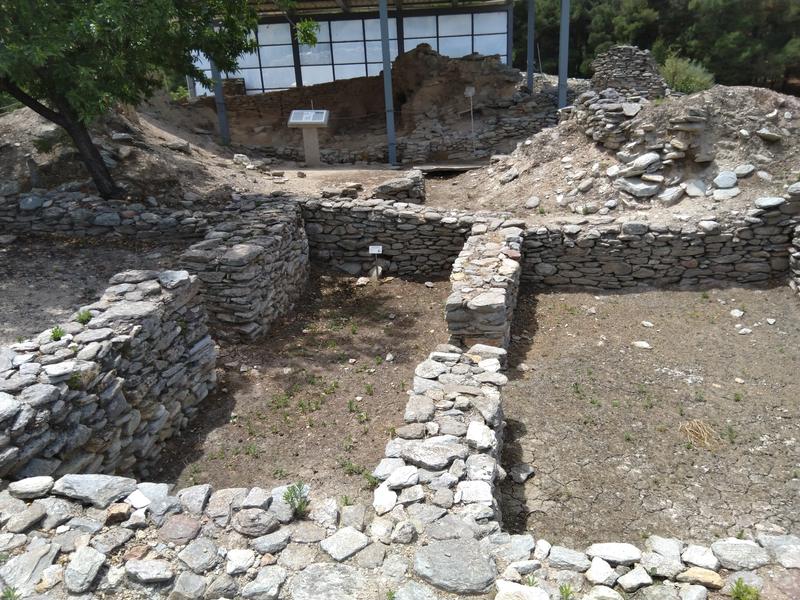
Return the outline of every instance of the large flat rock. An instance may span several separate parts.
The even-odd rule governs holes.
[[[496,568],[493,560],[485,554],[473,540],[453,539],[434,542],[417,550],[414,561],[414,570],[417,575],[434,586],[446,591],[465,594],[482,592],[492,585],[496,576]]]

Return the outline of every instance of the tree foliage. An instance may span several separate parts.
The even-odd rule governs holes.
[[[670,88],[676,91],[686,93],[693,93],[707,89],[713,85],[714,81],[713,75],[706,70],[702,65],[694,61],[675,56],[669,56],[664,63],[661,69],[661,73]]]
[[[796,0],[571,0],[570,75],[587,76],[591,74],[590,63],[597,54],[616,44],[632,44],[651,49],[660,63],[674,55],[698,63],[716,76],[718,82],[730,85],[751,84],[782,88],[791,76],[800,77],[800,2]],[[560,12],[560,0],[536,0],[536,40],[541,52],[540,60],[546,72],[555,72],[557,67]],[[515,63],[522,68],[525,62],[527,0],[517,0],[515,4]]]

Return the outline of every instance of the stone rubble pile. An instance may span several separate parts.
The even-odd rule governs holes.
[[[477,343],[506,348],[510,343],[512,317],[516,302],[521,273],[521,249],[525,226],[523,222],[513,227],[507,222],[500,228],[486,231],[487,225],[476,225],[456,260],[450,277],[452,292],[446,301],[445,314],[452,343],[461,347],[467,347]],[[476,234],[476,230],[486,232]]]
[[[406,172],[403,176],[385,181],[379,185],[374,189],[371,197],[379,199],[424,204],[426,196],[425,189],[425,181],[422,171],[418,169],[413,169]]]
[[[647,100],[638,95],[628,96],[612,88],[607,88],[600,91],[590,90],[577,97],[574,105],[564,116],[577,121],[583,127],[585,135],[607,148],[614,150],[618,149],[630,139],[629,129],[633,119],[642,109],[646,105]]]
[[[126,271],[115,275],[100,300],[81,309],[71,320],[30,339],[0,349],[0,476],[60,475],[79,472],[147,474],[149,467],[157,461],[163,442],[183,429],[215,384],[216,349],[207,329],[205,311],[201,302],[199,280],[185,271]]]
[[[604,90],[608,88],[614,88],[624,95],[635,96],[640,96],[651,99],[663,97],[669,92],[666,82],[659,72],[659,68],[649,50],[642,50],[635,46],[619,45],[611,48],[606,52],[599,55],[594,59],[591,65],[593,73],[591,80],[591,87],[596,90]]]
[[[264,335],[275,320],[281,316],[289,313],[299,298],[308,280],[309,262],[308,244],[299,206],[295,203],[274,200],[256,207],[252,204],[242,208],[228,219],[208,232],[204,240],[191,246],[181,257],[181,264],[199,278],[203,284],[203,300],[217,338],[252,340]]]

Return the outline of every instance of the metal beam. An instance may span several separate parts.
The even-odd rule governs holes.
[[[507,47],[506,52],[507,60],[506,65],[512,65],[513,61],[513,30],[514,24],[513,9],[514,3],[510,1],[507,8]]]
[[[386,114],[386,121],[389,163],[393,165],[397,164],[397,157],[396,136],[394,118],[393,96],[392,83],[391,60],[389,40],[389,29],[387,0],[380,0],[379,8],[382,51],[385,106]]]
[[[528,0],[527,29],[527,48],[526,52],[527,66],[527,82],[529,91],[533,93],[534,85],[535,55],[535,20],[536,0]]]
[[[230,145],[230,134],[225,103],[221,76],[219,70],[213,61],[209,60],[212,73],[212,77],[214,84],[214,92],[219,129],[222,145]]]
[[[558,85],[558,107],[563,109],[567,104],[567,88],[568,68],[569,46],[570,6],[570,0],[561,0],[560,36],[559,37],[559,63],[558,74],[559,78]]]

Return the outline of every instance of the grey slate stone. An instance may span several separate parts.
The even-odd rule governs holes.
[[[492,559],[485,555],[472,540],[455,540],[436,541],[417,549],[414,560],[414,572],[426,581],[443,590],[463,594],[484,592],[493,582],[496,575],[496,568]]]
[[[752,570],[768,564],[770,560],[768,552],[750,540],[742,540],[735,538],[728,538],[723,540],[718,540],[711,545],[711,550],[724,568],[732,570]]]
[[[289,599],[294,600],[352,600],[365,590],[373,589],[374,584],[368,577],[349,565],[320,563],[310,565],[304,570],[294,576],[289,587]]]
[[[351,527],[344,527],[320,543],[321,548],[337,561],[342,561],[348,558],[369,544],[369,539],[366,535]]]
[[[78,549],[72,556],[69,563],[64,571],[64,584],[69,592],[75,594],[83,593],[89,590],[100,569],[105,562],[106,556],[89,546]]]
[[[281,587],[284,583],[287,577],[287,571],[278,565],[273,565],[260,569],[254,581],[248,583],[242,588],[241,595],[243,598],[255,600],[277,600]]]
[[[217,563],[219,559],[217,551],[217,546],[209,539],[202,537],[191,542],[178,554],[178,558],[184,562],[191,570],[198,574],[202,574],[214,567]]]
[[[128,478],[108,475],[90,474],[70,474],[62,477],[54,483],[53,493],[86,503],[90,503],[99,508],[105,508],[113,502],[133,492],[136,488],[136,480]]]

